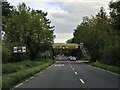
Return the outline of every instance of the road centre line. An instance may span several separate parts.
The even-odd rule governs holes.
[[[74,70],[74,68],[71,69]]]
[[[80,79],[80,80],[84,85],[85,81],[84,83],[83,79]]]
[[[77,72],[74,73],[77,74]]]

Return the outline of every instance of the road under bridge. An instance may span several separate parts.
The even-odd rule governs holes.
[[[78,59],[80,59],[83,55],[83,53],[81,49],[82,48],[80,44],[70,43],[71,44],[59,43],[54,43],[52,46],[52,56],[54,60],[54,56],[58,55],[59,54],[63,54],[67,56],[74,56]]]

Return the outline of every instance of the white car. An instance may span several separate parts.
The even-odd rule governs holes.
[[[71,61],[76,61],[76,58],[72,56],[70,56],[69,59]]]

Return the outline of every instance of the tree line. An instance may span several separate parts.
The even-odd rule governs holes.
[[[72,34],[75,36],[67,41],[69,43],[76,43],[80,44],[81,42],[84,43],[84,46],[86,50],[88,55],[92,58],[89,60],[93,62],[98,61],[107,64],[111,65],[115,65],[120,66],[120,1],[112,2],[112,0],[109,4],[109,8],[110,10],[109,15],[108,15],[103,7],[101,7],[97,14],[95,16],[91,15],[90,17],[87,16],[83,17],[83,20],[81,24],[77,25],[76,29],[74,29],[74,33]]]
[[[48,13],[41,10],[36,10],[31,8],[24,3],[20,4],[16,7],[15,6],[11,6],[10,3],[6,2],[2,2],[2,29],[1,33],[3,34],[2,41],[3,41],[2,45],[3,49],[2,47],[3,62],[13,62],[20,61],[26,59],[34,60],[35,59],[42,53],[50,49],[51,44],[53,43],[54,37],[54,26],[50,26],[51,22],[47,17],[47,15]],[[13,53],[13,52],[12,48],[16,46],[26,46],[27,50],[27,52],[26,53],[22,53],[18,54]]]

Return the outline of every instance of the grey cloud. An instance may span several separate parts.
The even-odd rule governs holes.
[[[72,34],[73,33],[75,28],[76,28],[76,26],[82,22],[82,18],[85,16],[89,16],[94,15],[98,12],[99,8],[103,6],[103,7],[107,8],[109,0],[82,0],[82,2],[46,2],[46,5],[44,1],[44,3],[40,3],[34,2],[35,3],[28,2],[28,5],[33,8],[37,9],[41,9],[41,8],[45,10],[47,10],[48,14],[48,18],[52,21],[52,25],[55,25],[55,34],[61,33],[58,36],[58,38],[56,38],[56,43],[58,39],[60,41],[64,40],[62,41],[64,41],[65,37],[69,32],[70,35],[70,33]],[[56,8],[61,8],[59,9],[53,9],[56,10],[62,10],[62,12],[56,11],[58,12],[53,12],[49,11],[51,7],[51,9]],[[71,36],[67,36],[67,38],[71,38]],[[59,1],[61,0],[57,0]]]
[[[94,2],[90,3],[92,2],[85,3],[84,1],[83,3],[77,2],[76,3],[66,2],[68,3],[64,2],[65,3],[62,2],[58,3],[50,3],[54,5],[56,4],[60,6],[59,7],[64,11],[68,13],[51,13],[52,19],[51,17],[52,22],[56,27],[55,26],[56,31],[54,32],[59,33],[72,33],[74,32],[74,28],[81,22],[83,17],[86,16],[95,15],[98,11],[101,6],[106,6],[102,3]]]

